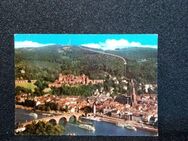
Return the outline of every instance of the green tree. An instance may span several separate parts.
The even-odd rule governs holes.
[[[43,121],[38,121],[40,122],[35,123],[37,122],[32,122],[32,124],[27,125],[25,130],[23,132],[17,133],[20,135],[62,135],[64,131],[64,127],[61,125],[53,125],[50,123],[46,123]]]
[[[31,91],[33,90],[19,86],[16,86],[15,90],[15,94],[18,95],[24,93],[28,94],[33,92]]]
[[[53,110],[57,111],[58,109],[58,104],[53,102],[46,102],[45,105],[47,111]]]
[[[26,99],[24,103],[24,106],[31,107],[35,107],[36,106],[36,102],[33,100]]]
[[[39,88],[37,86],[34,90],[33,95],[36,96],[41,96],[45,93]]]
[[[85,106],[85,107],[81,109],[84,113],[85,115],[86,117],[88,113],[92,113],[93,111],[93,109],[89,106]]]
[[[37,86],[34,91],[33,95],[35,96],[39,96],[44,95],[44,94],[43,90],[48,87],[48,83],[44,81],[40,80],[38,80],[33,84]]]

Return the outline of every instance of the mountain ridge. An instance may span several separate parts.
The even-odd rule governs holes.
[[[124,65],[121,59],[114,57],[87,50],[82,49],[84,46],[69,46],[53,45],[43,47],[35,48],[19,48],[15,49],[15,56],[16,78],[21,79],[19,78],[28,79],[37,79],[35,78],[46,79],[52,81],[57,78],[58,74],[62,72],[65,74],[70,74],[79,75],[83,73],[87,75],[91,78],[97,78],[95,79],[103,78],[106,73],[113,75],[122,76],[124,73]],[[125,58],[128,60],[127,69],[127,75],[134,76],[135,78],[142,79],[148,81],[154,81],[156,77],[156,70],[157,54],[157,50],[153,49],[143,49],[134,48],[124,49],[113,51],[104,51],[96,49],[89,48],[87,49],[98,51],[114,54]],[[24,69],[28,73],[24,74],[20,74],[20,70]],[[139,61],[143,59],[145,61]],[[147,71],[147,73],[144,72]]]

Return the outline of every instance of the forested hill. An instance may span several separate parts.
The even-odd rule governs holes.
[[[118,76],[122,76],[124,68],[121,60],[117,58],[85,50],[80,47],[72,46],[68,46],[55,45],[51,46],[47,46],[38,48],[23,48],[15,49],[15,55],[16,79],[20,78],[25,79],[43,79],[49,81],[53,81],[58,75],[61,71],[65,74],[73,74],[78,75],[83,73],[87,75],[91,78],[104,78],[105,74],[109,74]],[[149,82],[156,80],[156,69],[157,51],[156,49],[142,48],[127,48],[123,49],[120,49],[112,51],[105,51],[112,54],[116,54],[124,57],[128,59],[128,71],[127,75],[130,75],[141,80]]]
[[[119,55],[123,57],[125,57],[132,60],[145,59],[155,59],[156,61],[157,57],[157,49],[153,48],[136,47],[128,47],[130,48],[125,48],[113,50],[109,50],[105,51],[107,52]]]

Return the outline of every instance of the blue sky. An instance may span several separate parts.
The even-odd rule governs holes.
[[[61,45],[81,45],[93,48],[98,48],[106,50],[107,49],[111,49],[129,47],[144,47],[157,48],[158,39],[158,35],[156,34],[15,34],[14,39],[15,37],[15,48],[28,47],[40,47],[48,45],[52,45],[56,44]]]

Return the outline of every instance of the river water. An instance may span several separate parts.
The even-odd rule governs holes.
[[[119,127],[114,124],[109,123],[101,121],[92,121],[84,119],[82,119],[86,122],[88,122],[91,124],[95,127],[95,131],[94,132],[79,128],[78,125],[67,123],[65,127],[65,135],[73,134],[81,136],[85,136],[89,135],[96,136],[153,136],[157,134],[155,133],[150,132],[146,131],[140,130],[135,131],[120,127]],[[15,122],[22,122],[20,123],[27,121],[32,120],[34,119],[30,116],[29,115],[30,111],[25,110],[21,109],[16,109],[15,112]],[[38,118],[39,118],[46,117],[40,113],[35,112],[38,114]]]
[[[32,112],[27,110],[21,109],[15,109],[15,123],[19,122],[22,123],[24,122],[33,120],[34,118],[28,114],[32,113]],[[43,113],[38,112],[34,112],[37,113],[39,119],[40,118],[47,117],[41,114]]]

